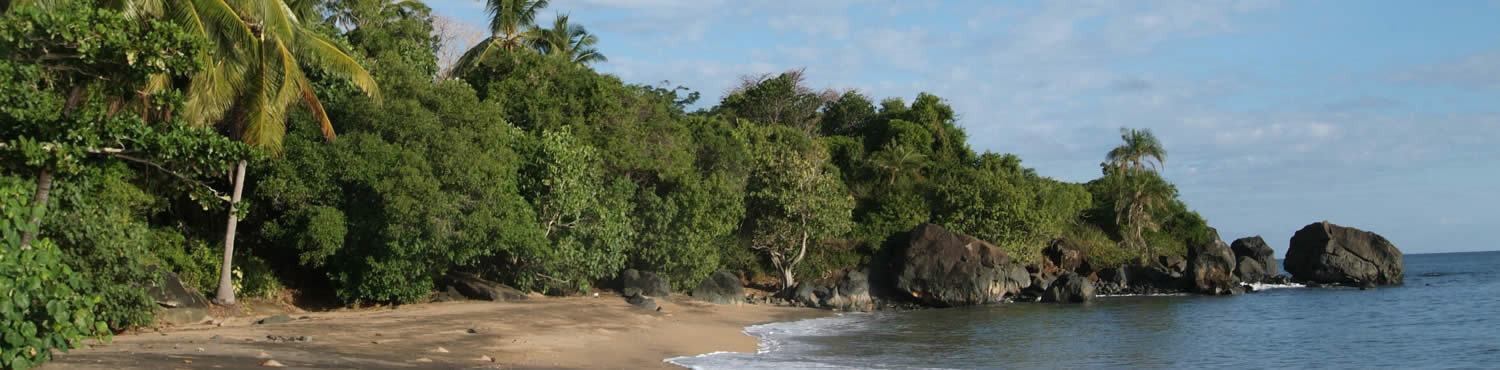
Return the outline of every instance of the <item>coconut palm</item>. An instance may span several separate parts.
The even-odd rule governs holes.
[[[1174,196],[1175,190],[1170,184],[1153,172],[1137,168],[1125,168],[1116,174],[1117,197],[1115,201],[1116,221],[1121,228],[1124,241],[1127,246],[1144,250],[1147,258],[1155,256],[1143,236],[1144,230],[1158,231],[1160,226],[1151,216],[1151,211],[1162,207],[1166,201]]]
[[[1115,148],[1107,154],[1107,162],[1117,168],[1126,168],[1141,169],[1149,166],[1153,169],[1159,169],[1163,164],[1167,154],[1161,143],[1149,129],[1131,129],[1121,127],[1121,137],[1124,142],[1121,146]]]
[[[318,68],[334,76],[345,78],[377,101],[380,97],[379,90],[371,75],[343,50],[302,22],[299,12],[307,15],[311,2],[303,0],[116,0],[122,9],[134,16],[164,18],[182,25],[208,40],[210,47],[200,56],[207,68],[192,77],[181,117],[194,124],[222,126],[235,138],[279,156],[286,130],[287,113],[298,100],[306,104],[327,140],[334,139],[335,132],[302,68],[304,64]],[[220,304],[230,305],[235,301],[231,277],[234,240],[238,218],[237,207],[242,195],[246,162],[242,161],[236,166],[230,212],[226,226],[224,254],[217,299]]]
[[[536,37],[527,41],[533,48],[544,54],[560,57],[578,65],[585,65],[598,62],[606,62],[607,58],[593,46],[598,42],[598,38],[587,31],[582,25],[570,24],[568,14],[558,14],[551,29],[532,26],[528,32]]]
[[[925,155],[907,145],[898,145],[893,141],[884,146],[883,150],[873,158],[872,164],[881,172],[889,175],[889,185],[894,185],[900,175],[908,173],[919,176],[926,157]]]
[[[527,40],[538,37],[533,28],[537,13],[549,5],[550,0],[487,0],[486,9],[490,16],[490,36],[470,49],[455,63],[454,70],[458,75],[496,54],[513,51],[524,50],[529,46]]]

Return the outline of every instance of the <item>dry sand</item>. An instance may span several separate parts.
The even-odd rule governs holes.
[[[294,368],[671,368],[664,358],[723,351],[754,353],[758,341],[742,333],[744,326],[770,322],[797,320],[830,315],[822,310],[753,305],[720,306],[677,297],[669,301],[658,299],[662,313],[636,309],[617,296],[594,297],[536,298],[520,302],[497,303],[475,301],[409,305],[395,309],[293,314],[298,320],[278,324],[254,325],[255,318],[229,318],[220,326],[205,324],[116,336],[111,344],[97,344],[57,356],[46,368],[155,368],[259,368],[267,359]],[[312,336],[305,342],[271,340],[268,336],[291,337]]]

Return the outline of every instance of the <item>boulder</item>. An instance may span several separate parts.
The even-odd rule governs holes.
[[[473,274],[461,272],[452,272],[448,277],[451,287],[455,288],[462,295],[471,299],[501,302],[528,299],[526,294],[512,287],[483,279]]]
[[[670,293],[670,285],[666,279],[654,273],[647,271],[639,271],[635,269],[627,269],[621,274],[621,278],[623,287],[622,291],[634,288],[643,294],[652,297],[668,298]]]
[[[911,232],[911,237],[895,287],[899,293],[907,294],[926,305],[944,307],[973,305],[1000,302],[1007,296],[1016,294],[1031,284],[1027,271],[1023,266],[1015,262],[1000,248],[970,236],[953,233],[935,224],[921,224]]]
[[[1234,274],[1236,278],[1245,283],[1260,283],[1269,280],[1269,276],[1265,273],[1265,269],[1259,261],[1249,256],[1239,256],[1236,261]]]
[[[1056,239],[1047,247],[1042,250],[1042,271],[1057,273],[1064,271],[1071,271],[1086,276],[1094,273],[1093,268],[1086,260],[1083,251],[1078,247],[1062,239]]]
[[[807,307],[820,307],[819,299],[815,292],[817,290],[826,288],[810,282],[803,282],[798,284],[795,288],[791,290],[791,296],[787,298],[795,305]]]
[[[738,275],[726,270],[717,270],[693,289],[690,295],[699,300],[719,304],[738,304],[743,303],[745,295],[744,288]]]
[[[1231,249],[1236,257],[1237,262],[1235,274],[1243,281],[1249,283],[1259,283],[1279,274],[1278,268],[1273,249],[1259,236],[1236,239],[1231,245]],[[1243,261],[1247,258],[1256,263],[1247,265],[1238,261]],[[1259,270],[1254,270],[1257,266]]]
[[[1223,241],[1215,240],[1214,241],[1193,246],[1188,249],[1188,278],[1191,283],[1191,288],[1194,292],[1206,294],[1232,294],[1239,285],[1239,280],[1234,276],[1235,260],[1232,250]]]
[[[660,309],[654,300],[646,297],[638,293],[636,294],[626,297],[626,302],[638,308],[650,311],[656,311]]]
[[[1065,272],[1056,279],[1041,297],[1041,301],[1045,302],[1068,303],[1082,303],[1087,302],[1093,299],[1095,295],[1095,287],[1092,281],[1074,272]]]
[[[186,287],[177,275],[171,271],[157,270],[162,274],[160,283],[153,282],[153,285],[148,288],[148,293],[162,309],[156,314],[158,321],[169,324],[176,325],[192,324],[202,322],[209,319],[209,301],[201,294]]]
[[[1187,260],[1181,256],[1173,255],[1165,255],[1161,256],[1158,256],[1158,262],[1163,271],[1175,278],[1184,276],[1187,271]]]
[[[1287,271],[1296,281],[1355,286],[1380,285],[1403,285],[1403,254],[1393,244],[1378,234],[1349,227],[1340,226],[1325,221],[1308,225],[1295,233],[1291,239],[1284,263]]]
[[[874,303],[870,293],[870,284],[868,271],[863,269],[850,271],[834,286],[834,297],[824,303],[836,309],[846,311],[859,311],[866,312],[874,310]]]

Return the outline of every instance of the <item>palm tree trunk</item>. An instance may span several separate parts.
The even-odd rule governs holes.
[[[237,209],[240,203],[245,177],[245,172],[247,164],[247,160],[240,160],[237,164],[231,201],[231,205],[225,232],[224,249],[218,290],[216,298],[217,304],[229,306],[235,304],[235,300],[232,279],[232,265],[234,242],[238,220],[238,214]]]
[[[22,231],[20,238],[20,250],[26,250],[30,249],[31,242],[35,239],[36,235],[40,228],[41,214],[40,210],[45,208],[49,195],[53,175],[50,167],[43,167],[39,175],[36,188],[30,210],[32,214],[28,221],[31,227],[26,230]]]

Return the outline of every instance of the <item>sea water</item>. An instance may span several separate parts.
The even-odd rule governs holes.
[[[1295,285],[1263,286],[1255,293],[1225,297],[1195,296],[1137,296],[1103,297],[1082,305],[1019,303],[962,308],[876,313],[847,313],[834,317],[751,326],[744,332],[761,339],[759,353],[717,353],[668,359],[668,363],[702,369],[873,368],[1437,368],[1500,368],[1500,252],[1406,255],[1405,285],[1363,291],[1353,288],[1303,288]]]

